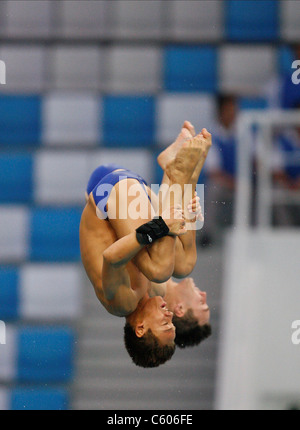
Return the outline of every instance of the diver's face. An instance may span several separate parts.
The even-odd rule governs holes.
[[[150,328],[153,334],[159,339],[161,343],[165,345],[172,345],[175,338],[175,328],[172,322],[173,313],[168,310],[166,303],[162,297],[158,296],[149,299],[146,303],[143,308],[143,316],[144,328],[146,332]]]
[[[185,310],[192,309],[193,313],[199,324],[201,326],[209,323],[210,316],[210,312],[209,307],[207,304],[207,294],[196,287],[193,278],[186,278],[179,283],[178,283],[176,288],[178,292],[179,298],[184,306]]]

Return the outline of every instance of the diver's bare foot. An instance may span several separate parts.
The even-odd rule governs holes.
[[[175,141],[165,149],[165,150],[161,152],[157,158],[158,163],[163,170],[165,170],[168,163],[175,159],[176,155],[178,151],[186,140],[191,138],[195,136],[195,130],[193,126],[189,121],[185,121],[182,127],[181,131]]]
[[[212,137],[210,133],[208,132],[206,128],[203,128],[201,132],[202,135],[206,142],[206,149],[203,155],[199,160],[198,163],[195,168],[191,178],[191,182],[197,183],[201,172],[209,150],[212,144]]]
[[[209,138],[210,134],[204,129],[202,130],[207,132],[206,137],[204,137],[202,133],[198,134],[197,136],[184,141],[181,147],[178,151],[175,158],[168,163],[166,167],[165,171],[171,182],[176,183],[188,183],[190,179],[193,174],[195,169],[199,162],[203,165],[211,145],[211,138]]]

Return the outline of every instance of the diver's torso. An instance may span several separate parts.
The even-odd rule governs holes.
[[[83,211],[80,224],[80,244],[81,258],[86,272],[95,290],[96,295],[104,307],[111,313],[118,316],[126,316],[122,310],[122,306],[116,305],[111,301],[107,300],[103,292],[102,285],[103,252],[113,243],[117,240],[116,235],[108,220],[99,219],[96,213],[96,208],[95,204],[90,197]],[[130,278],[132,291],[134,289],[141,299],[147,292],[150,287],[150,282],[131,261],[126,265]]]

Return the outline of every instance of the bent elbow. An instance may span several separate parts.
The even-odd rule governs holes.
[[[119,267],[125,266],[126,262],[126,259],[121,256],[115,249],[110,249],[113,247],[108,247],[103,253],[103,262],[116,269],[121,268]]]
[[[103,262],[107,263],[108,264],[112,264],[112,257],[111,253],[107,250],[105,250],[102,255],[103,257]]]
[[[116,268],[120,265],[115,259],[111,252],[107,250],[106,249],[103,253],[103,263],[108,266],[110,266]]]

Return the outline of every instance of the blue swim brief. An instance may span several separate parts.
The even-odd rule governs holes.
[[[148,198],[151,204],[151,200],[146,189],[147,184],[145,180],[140,176],[131,171],[124,168],[115,164],[106,165],[100,166],[93,172],[90,178],[87,189],[88,194],[92,193],[97,208],[101,211],[104,216],[103,218],[106,219],[107,217],[107,202],[110,195],[112,189],[120,180],[129,179],[136,179],[143,187]],[[89,192],[91,187],[96,182],[96,184],[93,189]],[[104,172],[107,174],[103,176]],[[99,178],[98,182],[95,181]]]
[[[90,194],[95,187],[103,178],[103,177],[112,172],[115,170],[120,169],[125,170],[124,167],[117,164],[103,164],[105,165],[101,165],[94,170],[89,179],[86,191],[87,191],[88,196]]]

